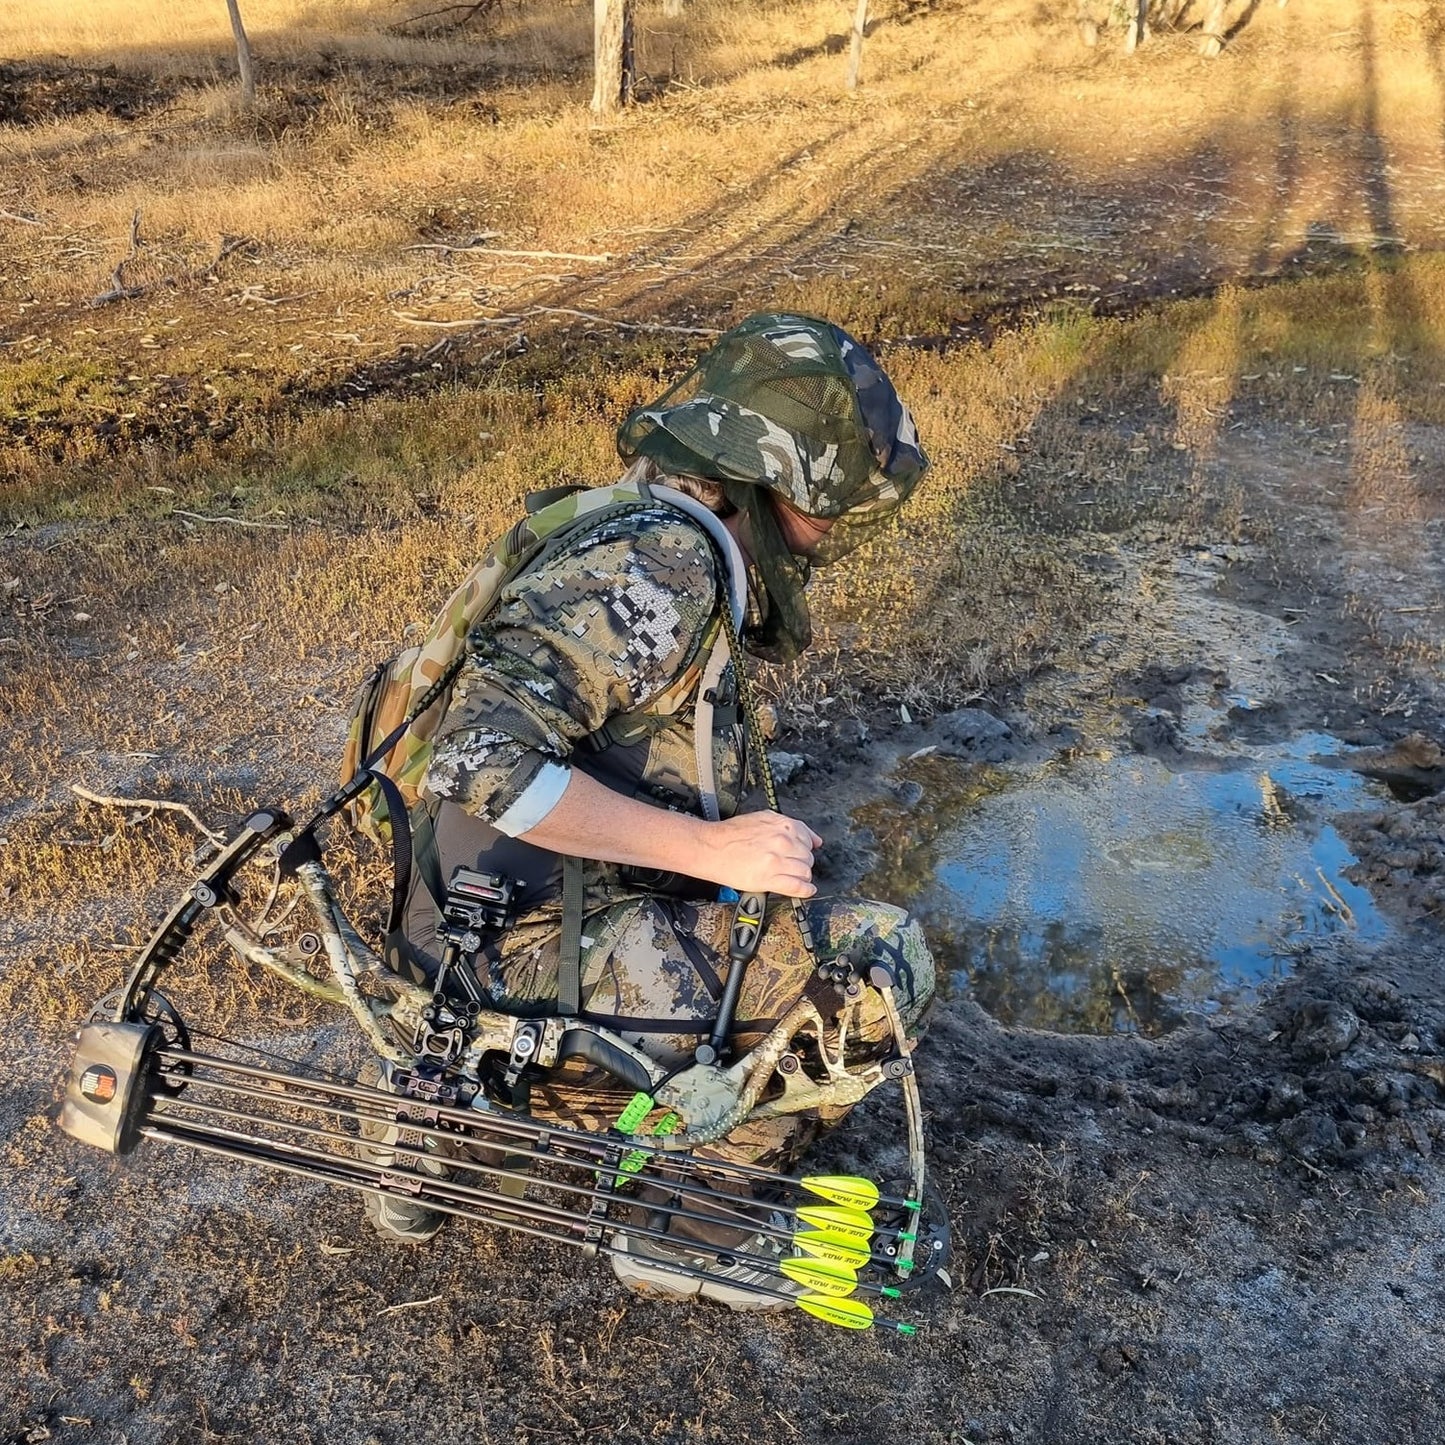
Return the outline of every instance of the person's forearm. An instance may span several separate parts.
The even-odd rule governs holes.
[[[807,898],[816,891],[811,880],[813,849],[822,842],[803,822],[772,812],[744,814],[718,823],[661,808],[622,795],[574,768],[561,798],[537,825],[518,835],[522,841],[551,851],[613,863],[683,874],[735,888],[740,892],[771,892]]]
[[[694,874],[688,862],[706,852],[707,820],[650,805],[618,793],[574,767],[564,793],[548,814],[533,828],[519,836],[522,841],[553,851],[618,864]]]

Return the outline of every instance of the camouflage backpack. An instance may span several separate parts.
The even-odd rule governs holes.
[[[445,714],[453,683],[464,659],[468,634],[497,604],[507,584],[566,545],[573,538],[615,514],[658,504],[646,482],[622,482],[593,489],[561,488],[528,496],[528,511],[470,571],[448,599],[418,644],[407,647],[375,669],[353,698],[348,735],[340,766],[340,782],[345,787],[364,769],[388,777],[408,814],[415,808],[432,753],[434,736]],[[720,611],[691,662],[675,682],[636,716],[612,721],[608,731],[616,735],[631,727],[645,732],[663,723],[685,703],[696,685],[721,628]],[[358,829],[380,842],[391,842],[390,810],[382,786],[373,784],[350,805],[350,819]]]

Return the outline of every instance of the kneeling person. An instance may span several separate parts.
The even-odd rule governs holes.
[[[741,649],[773,662],[794,658],[811,640],[805,589],[811,567],[836,560],[894,515],[928,466],[908,411],[871,355],[836,326],[806,317],[763,314],[727,333],[658,401],[631,414],[618,434],[627,480],[643,484],[644,502],[570,533],[507,585],[498,604],[472,633],[422,788],[443,879],[461,865],[516,880],[518,918],[475,962],[478,982],[491,1008],[522,1014],[576,1013],[614,1030],[667,1067],[684,1066],[712,1029],[727,972],[733,908],[718,890],[806,900],[801,911],[821,958],[881,956],[896,976],[904,1025],[914,1029],[933,991],[933,963],[919,931],[898,908],[859,900],[818,900],[811,870],[820,838],[804,821],[771,811],[738,811],[766,744],[754,731]],[[731,1042],[740,1053],[761,1039],[817,981],[814,957],[788,908],[774,908],[742,986]],[[788,1169],[812,1140],[847,1114],[842,1104],[750,1121],[710,1147],[717,1159]],[[575,1060],[530,1091],[531,1112],[582,1128],[608,1129],[631,1095],[614,1078]],[[414,966],[430,973],[441,956],[434,901],[414,889],[404,929]],[[870,991],[853,1022],[849,1063],[886,1055],[892,1030],[879,998]],[[372,1221],[399,1238],[429,1238],[442,1218],[422,1206],[376,1196]],[[616,1264],[627,1283],[675,1292],[682,1280],[648,1270],[642,1255]]]

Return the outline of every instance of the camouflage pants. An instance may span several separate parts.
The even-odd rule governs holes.
[[[726,973],[731,905],[648,896],[615,903],[589,915],[584,928],[581,965],[583,1012],[668,1066],[684,1062],[710,1030]],[[901,909],[867,900],[837,899],[809,902],[807,912],[822,961],[862,946],[886,956],[899,975],[898,1002],[907,1031],[915,1034],[934,990],[934,964],[920,930]],[[758,953],[745,974],[733,1037],[739,1050],[753,1046],[800,999],[816,973],[789,907],[774,905]],[[486,980],[496,1006],[503,1008],[541,1005],[556,999],[559,925],[553,910],[511,928]],[[532,1111],[541,1117],[592,1130],[609,1128],[631,1096],[613,1077],[575,1060],[533,1091]],[[722,1159],[788,1169],[814,1139],[847,1116],[847,1106],[816,1109],[744,1125],[708,1150]],[[868,988],[846,1054],[849,1066],[886,1055],[892,1034],[878,993]]]

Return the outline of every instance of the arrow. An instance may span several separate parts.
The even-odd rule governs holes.
[[[783,1275],[808,1289],[833,1297],[849,1296],[859,1287],[856,1271],[849,1267],[813,1259],[782,1259],[778,1266]]]
[[[902,1335],[911,1336],[917,1333],[916,1326],[878,1318],[864,1302],[856,1299],[806,1295],[796,1299],[797,1306],[820,1320],[843,1328],[866,1329],[874,1325],[886,1327]]]
[[[876,1183],[862,1176],[824,1175],[800,1177],[795,1182],[803,1189],[840,1206],[870,1211],[880,1204],[901,1208],[916,1213],[921,1210],[921,1203],[916,1200],[890,1197],[881,1194]]]
[[[795,1210],[795,1217],[802,1223],[812,1228],[829,1234],[837,1239],[860,1245],[866,1244],[872,1237],[874,1232],[873,1221],[866,1213],[838,1206],[806,1206]]]
[[[793,1238],[793,1244],[806,1254],[821,1261],[854,1269],[861,1268],[872,1260],[873,1256],[864,1248],[823,1231],[797,1233]]]
[[[352,1157],[322,1153],[299,1144],[282,1144],[227,1129],[166,1119],[166,1110],[140,1130],[147,1137],[260,1164],[291,1174],[373,1192],[384,1185],[385,1170]],[[424,1179],[419,1198],[432,1208],[527,1236],[575,1246],[585,1245],[588,1218],[534,1201],[509,1198],[443,1180]],[[868,1306],[857,1299],[820,1293],[799,1296],[756,1280],[739,1285],[750,1293],[804,1309],[818,1319],[843,1327],[862,1329],[874,1324],[908,1336],[917,1333],[913,1326],[875,1317]],[[801,1270],[807,1288],[846,1288],[851,1270],[814,1261],[813,1271]],[[684,1260],[661,1259],[654,1255],[647,1259],[648,1266],[687,1278],[715,1283],[717,1274]],[[597,1244],[597,1252],[610,1257],[627,1256],[629,1252],[604,1239]],[[782,1262],[768,1258],[757,1262],[776,1270]],[[658,1232],[637,1230],[644,1237]],[[794,1266],[810,1263],[794,1259]]]

